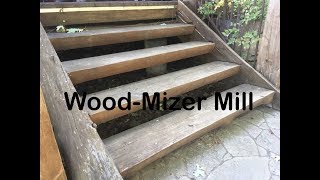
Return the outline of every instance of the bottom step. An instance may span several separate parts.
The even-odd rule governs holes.
[[[219,105],[219,110],[215,110],[215,99],[213,95],[205,101],[203,101],[201,110],[194,109],[190,111],[185,110],[177,111],[165,115],[143,124],[120,133],[109,138],[103,140],[114,161],[122,176],[127,176],[154,161],[162,157],[176,149],[203,135],[211,130],[229,122],[246,111],[242,110],[228,110],[228,108],[223,111]],[[232,92],[233,96],[233,107],[235,107],[234,102],[236,92],[239,92],[240,108],[242,108],[242,92],[253,93],[253,107],[256,107],[262,104],[267,104],[271,102],[273,97],[274,92],[266,89],[246,84],[243,84],[228,90],[221,93],[223,101],[227,92]],[[248,94],[246,99],[247,105],[247,111],[249,108],[249,98]]]

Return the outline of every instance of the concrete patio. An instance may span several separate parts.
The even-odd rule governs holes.
[[[191,179],[200,180],[204,179],[225,180],[273,180],[280,179],[280,112],[263,105],[239,117],[229,125],[212,131],[204,136],[158,160],[143,169],[139,171],[129,179],[136,180],[147,180],[151,179],[172,180],[186,180]]]

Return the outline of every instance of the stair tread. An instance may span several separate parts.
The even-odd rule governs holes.
[[[130,92],[132,102],[138,101],[141,102],[142,98],[142,92],[148,92],[150,96],[155,92],[165,92],[167,93],[166,97],[175,96],[179,95],[207,84],[218,81],[236,74],[240,71],[240,66],[232,63],[219,61],[208,63],[201,65],[177,71],[170,73],[139,81],[109,89],[90,94],[89,94],[87,98],[93,97],[97,97],[100,99],[107,97],[112,97],[117,100],[121,97],[127,97],[127,93]],[[91,117],[92,121],[98,124],[105,121],[130,113],[125,111],[119,111],[111,110],[107,111],[102,107],[95,111],[87,109]],[[141,109],[136,106],[132,106],[132,112]],[[111,107],[111,101],[107,101],[107,107]]]
[[[194,31],[194,25],[187,24],[181,23],[175,23],[173,24],[159,24],[145,25],[125,26],[104,28],[102,29],[90,30],[77,33],[48,33],[49,38],[56,50],[62,50],[79,48],[113,44],[120,43],[151,39],[166,37],[178,36],[190,34]]]
[[[137,50],[118,53],[111,54],[107,55],[98,56],[67,61],[63,62],[65,68],[67,72],[70,72],[80,70],[95,68],[101,66],[109,65],[137,59],[145,57],[153,56],[164,53],[169,52],[179,51],[194,47],[207,45],[211,45],[214,43],[195,41],[197,42],[191,42],[174,44],[170,45],[151,48],[141,49]]]
[[[40,8],[40,19],[41,23],[45,26],[55,26],[63,24],[65,25],[78,24],[93,24],[100,23],[117,22],[140,21],[151,20],[172,19],[176,18],[177,6],[175,5],[144,5],[140,6],[120,6],[106,7],[78,7],[56,8]],[[60,12],[63,11],[63,13]]]
[[[111,137],[103,140],[110,154],[121,174],[125,176],[164,156],[165,155],[187,143],[203,135],[213,129],[231,120],[245,111],[243,110],[214,110],[214,103],[215,105],[214,95],[202,103],[202,108],[199,112],[196,108],[190,111],[185,110],[177,111],[165,115],[148,122],[127,130]],[[271,102],[274,92],[270,90],[246,84],[242,84],[223,92],[222,95],[224,97],[225,92],[249,92],[253,92],[253,107]],[[243,98],[239,96],[241,103]],[[247,102],[249,102],[248,97],[247,98]]]
[[[62,62],[65,69],[69,75],[74,84],[80,83],[86,81],[104,77],[130,71],[144,68],[156,65],[174,61],[208,53],[214,49],[214,43],[197,41],[193,41],[191,42],[181,43],[164,46],[156,47],[124,52],[86,58],[67,61]]]

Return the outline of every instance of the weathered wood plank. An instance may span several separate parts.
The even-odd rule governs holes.
[[[105,1],[103,2],[83,2],[79,3],[75,2],[54,2],[44,3],[40,3],[40,8],[61,8],[80,7],[101,7],[108,6],[106,7],[121,6],[158,6],[173,5],[177,5],[178,2],[176,1]]]
[[[139,10],[149,10],[168,9],[173,9],[176,7],[171,5],[169,6],[126,6],[118,7],[120,6],[112,7],[79,7],[61,8],[40,8],[40,12],[41,14],[52,13],[63,13],[82,12],[90,12],[109,11],[122,11],[124,12],[132,10],[138,11]]]
[[[259,51],[257,59],[256,69],[260,72],[278,88],[280,88],[280,0],[270,0],[268,4],[268,9],[265,23],[263,33],[259,47]]]
[[[64,97],[64,92],[71,93],[76,92],[74,87],[66,72],[65,72],[59,59],[52,45],[49,40],[41,23],[40,24],[40,83],[46,102],[52,125],[55,131],[56,138],[60,148],[60,151],[64,159],[65,164],[67,168],[66,171],[69,177],[73,179],[122,179],[119,173],[104,146],[92,122],[86,112],[81,111],[76,108],[69,111],[66,106],[66,103]]]
[[[43,180],[53,179],[60,180],[65,180],[67,179],[65,171],[62,162],[59,150],[56,141],[52,127],[46,104],[44,99],[43,94],[41,87],[40,88],[40,179]]]
[[[214,62],[193,67],[155,77],[109,89],[95,93],[89,94],[87,98],[93,97],[97,97],[102,100],[106,97],[112,97],[117,100],[121,97],[127,97],[127,93],[130,92],[131,94],[131,103],[136,102],[140,102],[140,105],[132,105],[130,110],[121,110],[117,107],[112,110],[105,110],[101,105],[101,108],[97,110],[86,110],[88,111],[93,122],[99,124],[107,121],[127,114],[138,110],[142,108],[142,93],[147,91],[152,99],[154,92],[160,92],[160,98],[164,97],[163,92],[167,92],[166,97],[170,97],[179,95],[198,88],[205,85],[227,78],[234,75],[238,73],[240,69],[238,65],[231,63],[216,61],[218,62]],[[107,101],[106,104],[107,108],[112,106],[111,101]],[[126,107],[127,102],[123,101],[123,107]],[[91,106],[96,107],[95,102]]]
[[[203,101],[201,110],[194,109],[190,111],[186,110],[177,111],[165,115],[148,122],[127,130],[111,137],[103,140],[106,146],[114,160],[120,172],[123,176],[127,176],[178,148],[203,135],[211,130],[220,126],[231,122],[236,117],[245,112],[245,110],[227,110],[215,110],[214,107],[216,106],[214,96]],[[263,104],[271,103],[274,92],[266,89],[246,84],[243,84],[221,93],[224,100],[225,93],[229,92],[233,93],[233,108],[235,105],[235,92],[243,93],[241,92],[253,93],[253,108]],[[242,94],[239,98],[239,102],[243,102]],[[249,96],[246,97],[246,102],[249,102]],[[248,109],[249,105],[247,104],[246,108]]]
[[[73,83],[76,84],[87,81],[100,78],[122,73],[166,63],[183,59],[204,54],[208,53],[213,50],[215,44],[207,42],[191,42],[175,44],[165,46],[143,49],[125,52],[93,57],[73,60],[69,61],[65,61],[62,63],[65,69],[69,75]]]
[[[209,61],[217,58],[212,58],[218,55],[219,60],[231,62],[241,65],[241,72],[239,73],[237,81],[240,83],[247,83],[265,88],[275,90],[275,96],[272,103],[273,108],[280,109],[280,91],[273,85],[262,75],[252,67],[235,52],[211,29],[195,14],[182,2],[178,0],[178,14],[184,14],[184,16],[179,16],[179,18],[182,18],[182,22],[185,15],[188,19],[192,21],[196,28],[195,32],[201,36],[192,36],[191,40],[202,40],[204,37],[207,41],[214,42],[216,46],[214,52],[201,58],[207,58]]]
[[[48,33],[48,37],[56,50],[62,50],[79,48],[97,46],[106,45],[144,40],[160,38],[185,35],[190,34],[194,31],[194,27],[195,26],[181,23],[176,24],[169,24],[163,25],[159,24],[153,25],[126,26],[115,27],[99,29],[100,30],[90,30],[78,33]]]
[[[110,22],[133,21],[144,20],[157,19],[161,19],[176,18],[176,6],[172,5],[166,6],[134,6],[112,7],[88,7],[66,8],[46,8],[40,9],[40,20],[44,26],[53,26],[62,25],[79,24],[102,23]]]

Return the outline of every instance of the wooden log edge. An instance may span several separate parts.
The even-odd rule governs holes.
[[[63,166],[61,157],[57,144],[52,127],[51,121],[48,112],[45,100],[44,101],[43,93],[41,87],[40,88],[40,180],[53,179],[65,180],[67,179],[64,168]]]
[[[120,174],[104,145],[95,128],[96,126],[90,119],[87,113],[76,108],[68,111],[64,98],[64,92],[72,93],[76,91],[70,79],[64,70],[60,61],[40,21],[40,83],[47,106],[48,111],[51,119],[58,145],[66,166],[66,171],[68,178],[75,179],[122,179]]]

